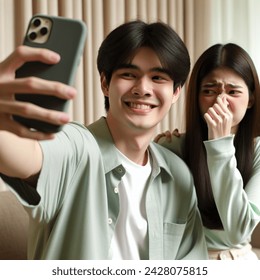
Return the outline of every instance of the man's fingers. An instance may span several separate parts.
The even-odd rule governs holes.
[[[38,131],[34,131],[24,126],[23,126],[16,122],[11,121],[10,119],[6,119],[6,120],[2,129],[2,125],[0,125],[1,129],[4,130],[5,130],[5,126],[7,128],[6,130],[15,134],[20,137],[32,139],[37,140],[49,140],[54,138],[55,136],[55,134],[51,134],[45,133]]]
[[[46,109],[35,105],[31,103],[23,102],[11,102],[13,103],[1,101],[0,106],[0,112],[1,114],[10,115],[17,115],[22,117],[27,118],[44,121],[47,122],[58,125],[61,125],[66,123],[69,122],[69,116],[67,113],[53,110]]]
[[[34,61],[39,61],[43,63],[50,64],[55,64],[59,62],[60,58],[59,54],[49,50],[41,48],[34,48],[26,46],[20,46],[16,48],[16,49],[11,55],[10,54],[4,62],[3,60],[3,67],[7,67],[6,71],[13,71],[17,69],[22,66],[25,62]]]
[[[62,83],[53,81],[49,81],[35,77],[27,77],[29,78],[24,78],[16,79],[15,81],[7,82],[1,84],[1,90],[0,94],[8,93],[9,94],[14,94],[24,93],[33,94],[38,93],[44,95],[50,95],[58,97],[64,99],[71,99],[75,97],[76,93],[76,89],[70,86],[68,86]]]

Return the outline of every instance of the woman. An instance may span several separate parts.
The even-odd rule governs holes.
[[[257,137],[257,108],[260,93],[258,76],[254,65],[249,55],[239,46],[231,43],[225,45],[217,44],[206,50],[195,63],[188,86],[186,109],[186,134],[180,135],[165,133],[159,135],[155,140],[168,148],[182,157],[190,168],[193,174],[199,203],[199,207],[203,221],[210,259],[257,259],[256,255],[252,252],[250,244],[251,235],[260,219],[260,137]],[[164,135],[166,138],[159,139]]]

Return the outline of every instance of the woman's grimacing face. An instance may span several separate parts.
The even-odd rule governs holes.
[[[208,110],[211,107],[216,103],[216,99],[219,95],[222,99],[233,116],[232,133],[236,133],[239,124],[243,118],[245,114],[247,109],[251,107],[253,103],[249,96],[249,91],[247,86],[244,80],[235,72],[231,69],[226,67],[224,68],[218,68],[209,73],[202,81],[200,89],[199,98],[199,103],[201,114],[204,115]]]

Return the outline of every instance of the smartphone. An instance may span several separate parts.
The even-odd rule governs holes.
[[[31,76],[35,76],[44,79],[61,82],[69,85],[73,85],[77,69],[79,63],[84,49],[87,33],[87,28],[84,22],[78,20],[62,17],[50,16],[39,14],[32,17],[29,23],[25,36],[23,44],[31,47],[40,48],[46,48],[57,52],[61,57],[60,62],[54,65],[45,64],[40,62],[28,62],[16,71],[16,77],[19,78]],[[24,102],[30,102],[39,106],[50,109],[67,112],[68,108],[68,100],[61,99],[54,96],[38,94],[30,94],[26,93],[19,94],[15,94],[15,99]],[[42,121],[32,119],[28,119],[20,116],[14,115],[12,119],[31,129],[48,133],[54,133],[60,131],[62,126],[55,125]]]

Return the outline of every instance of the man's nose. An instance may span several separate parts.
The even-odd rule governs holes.
[[[145,77],[141,77],[143,78],[138,79],[132,89],[132,94],[137,95],[143,96],[146,95],[151,95],[152,93],[152,85],[151,81],[147,78]]]

